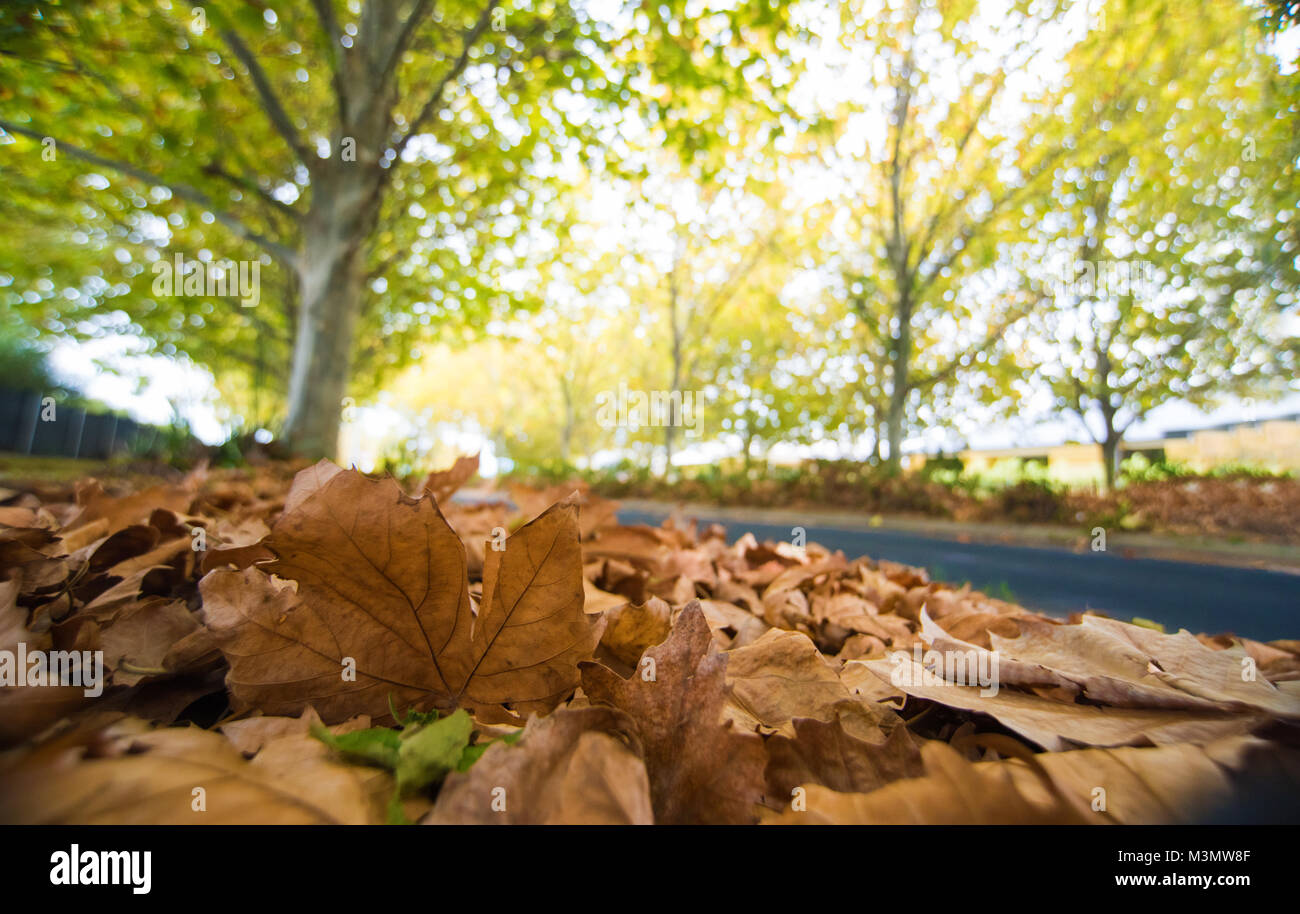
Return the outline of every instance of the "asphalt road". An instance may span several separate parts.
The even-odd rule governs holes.
[[[1300,574],[1150,559],[1125,558],[1113,553],[1077,553],[1063,549],[968,543],[885,529],[864,530],[806,526],[807,538],[853,558],[865,555],[927,568],[934,578],[956,583],[968,581],[978,590],[1060,618],[1077,610],[1096,609],[1120,619],[1141,617],[1161,623],[1171,632],[1180,628],[1207,633],[1229,632],[1261,640],[1300,638]],[[718,522],[728,527],[729,542],[748,530],[761,540],[790,540],[790,527],[741,522],[692,513],[703,524]],[[620,523],[660,524],[667,514],[623,510],[618,513]]]

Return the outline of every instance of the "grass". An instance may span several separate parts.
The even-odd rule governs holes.
[[[49,482],[70,482],[84,477],[97,475],[111,469],[110,465],[98,460],[14,454],[5,453],[0,455],[0,478],[10,478]]]

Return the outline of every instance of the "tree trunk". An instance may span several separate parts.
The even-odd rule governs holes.
[[[299,310],[290,380],[288,410],[282,435],[293,454],[314,458],[336,456],[343,402],[351,374],[357,328],[363,305],[368,241],[375,229],[386,183],[391,173],[379,165],[392,132],[397,86],[388,65],[401,20],[398,2],[368,2],[362,11],[355,52],[343,56],[343,77],[353,99],[365,101],[347,106],[331,138],[331,157],[306,163],[311,172],[310,205],[304,220],[298,270]]]
[[[1119,475],[1120,463],[1120,447],[1122,436],[1108,429],[1108,434],[1100,446],[1102,451],[1105,477],[1105,485],[1108,492],[1113,492]]]
[[[290,380],[288,410],[283,436],[292,454],[312,458],[336,456],[340,421],[355,350],[355,337],[364,297],[367,242],[377,222],[384,172],[379,166],[380,151],[372,138],[386,136],[386,114],[375,112],[366,118],[373,122],[358,129],[355,161],[341,159],[336,138],[334,158],[317,164],[312,181],[310,208],[303,226],[303,247],[298,267],[299,313]]]
[[[748,413],[745,418],[745,431],[743,438],[744,459],[743,464],[745,474],[747,478],[752,470],[753,462],[753,457],[752,453],[755,436],[755,427],[752,413]]]
[[[1119,410],[1108,387],[1097,399],[1102,417],[1104,434],[1100,442],[1104,467],[1106,491],[1113,492],[1119,475],[1120,454],[1119,450],[1123,435],[1123,431],[1117,428],[1116,418]],[[1103,385],[1109,380],[1110,365],[1109,353],[1101,348],[1098,353],[1098,359]]]
[[[872,448],[868,461],[873,466],[878,468],[885,463],[885,450],[884,446],[885,438],[883,410],[879,404],[871,406],[871,426],[873,435]]]
[[[670,413],[664,431],[665,455],[664,480],[670,479],[673,474],[673,458],[677,416],[672,404],[672,395],[680,388],[683,363],[683,330],[679,321],[679,291],[677,281],[677,274],[679,253],[675,249],[672,267],[668,276],[669,288],[669,314],[671,337],[671,381],[669,393]]]
[[[294,454],[313,458],[334,457],[337,451],[341,412],[351,369],[355,329],[361,303],[361,280],[358,252],[330,252],[307,248],[302,269],[303,282],[298,333],[295,342],[289,394],[289,410],[283,433],[287,445]]]
[[[894,351],[891,366],[891,389],[886,421],[886,429],[889,448],[887,468],[890,473],[901,472],[902,444],[907,397],[909,393],[912,341],[910,300],[904,297],[899,306],[897,316],[899,326],[893,340]]]
[[[572,440],[576,422],[576,418],[572,392],[567,379],[562,377],[560,383],[563,405],[564,419],[561,431],[561,459],[566,467],[570,465],[571,458]]]
[[[347,236],[350,220],[322,219],[307,236],[300,267],[300,288],[299,317],[290,378],[288,412],[283,434],[287,447],[296,455],[314,458],[336,456],[341,413],[351,371],[356,325],[361,311],[363,276],[359,234]]]
[[[901,443],[903,435],[903,424],[906,395],[904,391],[901,397],[897,393],[891,394],[886,426],[888,447],[887,468],[892,474],[901,471]]]

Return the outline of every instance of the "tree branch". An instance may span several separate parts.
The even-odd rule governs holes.
[[[973,350],[967,349],[964,354],[977,354],[987,352],[1000,340],[1008,329],[1027,315],[1029,308],[1014,312],[1004,321],[993,328],[980,345]],[[908,390],[917,390],[932,386],[942,380],[953,375],[961,367],[960,356],[954,356],[945,366],[919,379],[913,379],[908,386]]]
[[[312,171],[312,158],[303,145],[291,120],[274,92],[267,76],[255,57],[234,31],[230,29],[224,29],[219,33],[235,55],[246,68],[258,94],[261,99],[263,108],[271,122],[297,156],[303,165]]]
[[[329,47],[329,60],[331,68],[331,82],[339,111],[339,124],[344,125],[349,123],[350,98],[343,75],[342,61],[340,61],[342,32],[331,0],[312,0],[312,4],[326,36]]]
[[[400,62],[401,57],[409,47],[416,28],[428,16],[432,0],[418,0],[403,25],[402,29],[392,47],[379,78],[375,83],[376,98],[372,99],[372,104],[377,100],[384,87],[392,77]]]
[[[425,104],[411,124],[410,128],[394,147],[394,165],[400,162],[402,153],[412,138],[419,133],[424,124],[437,110],[444,92],[449,84],[460,76],[468,64],[470,51],[489,24],[493,12],[500,3],[500,0],[489,0],[475,25],[465,33],[461,52],[457,60],[434,88]]]
[[[256,244],[287,265],[296,266],[297,256],[293,250],[252,230],[234,215],[216,208],[211,198],[206,194],[185,184],[169,181],[131,165],[106,158],[61,141],[56,141],[59,149],[74,157],[95,165],[115,171],[154,186],[166,188],[176,196],[204,207],[239,237]],[[41,143],[47,135],[0,119],[0,128],[10,133],[22,135]]]
[[[251,179],[228,172],[218,161],[202,167],[205,173],[223,180],[242,190],[247,191],[255,195],[281,214],[286,216],[296,223],[301,221],[302,215],[298,210],[278,199]]]

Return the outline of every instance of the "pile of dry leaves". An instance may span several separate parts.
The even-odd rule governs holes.
[[[0,491],[0,822],[13,823],[826,823],[1129,823],[1207,821],[1264,802],[1272,816],[1295,815],[1272,798],[1295,796],[1300,777],[1300,643],[1167,634],[1091,615],[1061,623],[999,600],[930,580],[923,570],[745,536],[728,546],[723,530],[670,522],[661,528],[616,525],[614,503],[571,489],[511,491],[512,503],[461,504],[449,498],[477,469],[470,458],[423,481],[419,493],[324,462],[298,472],[195,473],[182,482],[111,494],[92,481],[71,491]],[[103,690],[41,681],[39,665],[67,651],[103,652]]]

